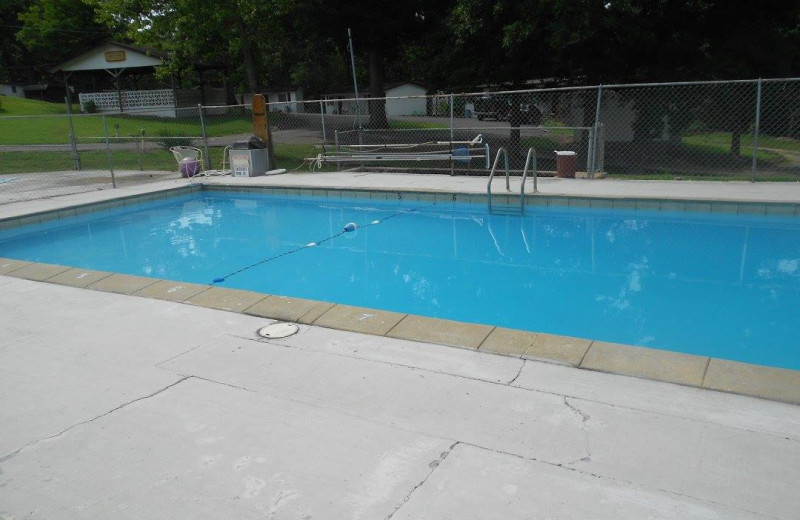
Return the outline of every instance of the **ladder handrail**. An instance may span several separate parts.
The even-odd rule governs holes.
[[[500,147],[498,150],[494,160],[487,184],[488,206],[491,213],[492,199],[491,187],[493,178],[494,177],[501,153],[504,155],[504,160],[507,191],[510,191],[509,168],[509,159],[507,151],[504,147]]]
[[[537,162],[537,156],[535,148],[531,147],[527,153],[525,164],[523,171],[520,193],[521,203],[521,213],[524,214],[525,208],[525,183],[527,176],[529,166],[532,159],[534,176],[534,183],[533,192],[537,193],[537,179],[538,175]]]

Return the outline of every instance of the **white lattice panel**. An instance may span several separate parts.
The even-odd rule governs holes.
[[[174,92],[170,89],[161,89],[159,90],[125,91],[121,92],[123,108],[133,110],[139,109],[160,108],[174,108],[175,104]],[[79,94],[79,100],[82,105],[89,101],[93,101],[99,111],[120,111],[119,95],[116,91],[106,92],[84,93]]]

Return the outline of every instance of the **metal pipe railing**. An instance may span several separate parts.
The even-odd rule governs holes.
[[[492,201],[492,197],[491,186],[501,154],[504,154],[504,159],[506,183],[506,187],[507,191],[510,191],[509,167],[509,157],[505,147],[500,147],[498,150],[494,160],[487,184],[488,206],[491,213]]]
[[[527,153],[525,164],[523,171],[521,186],[520,191],[521,205],[520,209],[522,214],[524,214],[525,208],[525,184],[529,166],[532,160],[534,176],[533,178],[534,182],[534,193],[537,193],[537,179],[538,175],[537,164],[537,157],[535,149],[532,146]]]

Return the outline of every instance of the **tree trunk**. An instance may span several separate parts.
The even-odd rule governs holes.
[[[384,57],[382,52],[378,50],[369,50],[368,55],[370,84],[369,95],[370,98],[382,98],[380,99],[370,99],[368,104],[370,121],[369,127],[374,128],[389,128],[386,112],[385,99],[382,99],[385,95],[383,88],[384,78]]]
[[[738,157],[740,156],[741,146],[741,132],[737,130],[732,131],[731,143],[730,154],[733,156]]]
[[[247,32],[247,28],[243,20],[237,16],[237,24],[239,31],[241,40],[244,64],[247,77],[248,85],[251,94],[256,94],[261,92],[258,77],[256,63],[255,52],[252,41]]]

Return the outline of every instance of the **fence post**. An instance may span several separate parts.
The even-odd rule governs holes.
[[[201,104],[196,105],[198,108],[202,135],[204,151],[204,169],[211,169],[211,165],[208,147],[207,135],[204,120],[203,112],[203,108]]]
[[[450,158],[451,166],[451,176],[454,175],[453,147],[454,135],[454,97],[452,93],[449,95],[450,121],[450,150],[451,160]]]
[[[138,162],[140,171],[143,171],[142,156],[144,152],[145,129],[141,127],[140,132],[140,137],[138,150],[139,150]]]
[[[324,105],[322,100],[319,101],[320,107],[321,121],[322,127],[323,143],[327,141],[326,133],[325,120]]]
[[[595,119],[594,126],[592,152],[591,170],[588,174],[589,178],[594,178],[596,164],[598,139],[600,121],[600,117],[602,94],[602,84],[598,85]]]
[[[105,140],[107,157],[108,166],[111,174],[112,187],[116,189],[116,184],[114,170],[113,159],[111,153],[110,146],[108,129],[106,116],[102,115]]]
[[[595,138],[597,143],[594,148],[595,157],[593,166],[595,172],[599,171],[600,172],[604,171],[605,135],[605,127],[604,123],[600,122],[597,134]]]
[[[340,149],[339,144],[339,133],[338,129],[334,129],[334,133],[335,147],[337,155]],[[340,164],[337,160],[336,165],[336,170],[340,172]]]
[[[67,111],[68,121],[70,129],[69,137],[71,150],[73,158],[74,166],[74,170],[81,170],[81,164],[79,155],[77,149],[77,145],[75,137],[75,132],[72,117],[71,106],[68,95],[65,100]]]
[[[757,156],[759,135],[762,86],[762,79],[759,77],[757,84],[756,106],[754,130],[754,134],[752,156],[752,161],[751,182],[755,182],[757,169]]]

